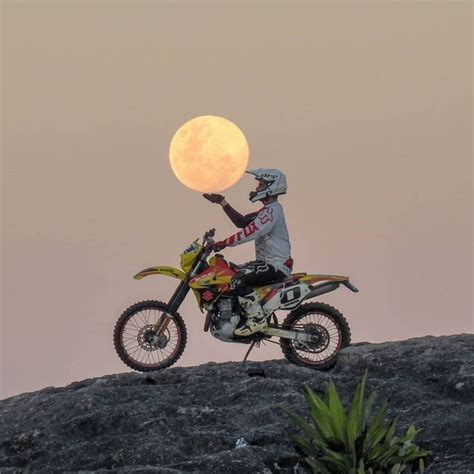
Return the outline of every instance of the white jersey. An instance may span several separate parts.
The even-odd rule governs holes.
[[[277,270],[281,270],[287,275],[291,275],[291,268],[285,265],[291,257],[291,247],[283,209],[279,202],[274,201],[261,209],[252,222],[238,232],[225,239],[226,246],[233,247],[249,241],[255,240],[256,259],[264,261],[274,266]]]

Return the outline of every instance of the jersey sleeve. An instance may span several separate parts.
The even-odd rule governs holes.
[[[246,226],[240,231],[223,240],[228,248],[239,245],[246,242],[252,241],[269,233],[273,229],[275,222],[273,208],[266,207],[259,211],[255,219]]]
[[[223,208],[225,212],[235,226],[239,228],[243,228],[250,224],[251,221],[258,215],[259,211],[254,212],[246,215],[245,216],[241,214],[233,208],[230,204],[226,204]]]

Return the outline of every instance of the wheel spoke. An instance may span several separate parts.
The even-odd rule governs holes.
[[[340,341],[342,336],[338,327],[332,318],[325,314],[319,313],[306,313],[291,325],[292,329],[302,331],[319,336],[321,342],[315,343],[301,343],[297,341],[291,341],[291,345],[295,354],[301,361],[314,364],[323,363],[336,354],[340,345]]]
[[[171,320],[157,343],[155,330],[163,321],[165,316],[161,310],[151,308],[139,311],[131,316],[124,326],[121,337],[122,339],[122,346],[130,359],[144,366],[155,366],[160,364],[171,358],[178,348],[180,337],[179,330],[175,322]],[[164,347],[159,346],[164,343]]]
[[[131,319],[130,319],[127,324],[129,324],[134,327],[135,327],[139,332],[140,328],[136,323],[136,322]]]

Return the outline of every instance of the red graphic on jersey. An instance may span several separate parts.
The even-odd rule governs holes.
[[[225,240],[226,245],[228,246],[232,246],[234,244],[235,240],[236,234],[235,234],[231,236]]]
[[[271,208],[264,208],[260,213],[258,216],[258,218],[262,224],[273,221],[273,209]]]
[[[232,246],[236,241],[239,242],[244,238],[248,237],[258,230],[257,226],[256,226],[255,222],[252,222],[244,228],[243,227],[243,231],[240,231],[226,239],[226,245],[228,246]]]
[[[255,222],[251,222],[249,225],[244,228],[243,229],[244,236],[247,237],[251,235],[258,230],[257,226],[256,226]]]

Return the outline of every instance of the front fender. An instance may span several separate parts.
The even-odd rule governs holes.
[[[168,276],[176,278],[182,280],[185,278],[186,274],[182,271],[178,269],[173,267],[163,266],[157,266],[151,267],[145,269],[134,275],[133,279],[139,280],[145,277],[150,275],[159,274]]]

